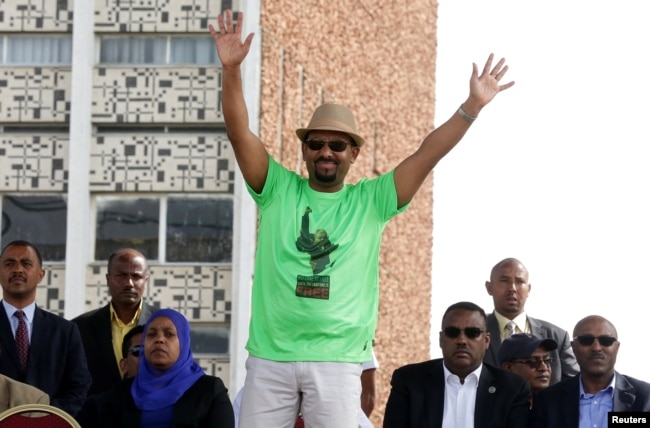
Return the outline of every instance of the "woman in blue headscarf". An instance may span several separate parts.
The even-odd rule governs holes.
[[[125,381],[113,392],[101,422],[105,427],[132,427],[155,428],[189,427],[234,428],[233,409],[222,380],[216,377],[206,375],[194,360],[190,347],[190,325],[182,314],[172,309],[162,309],[153,313],[144,327],[144,358],[140,358],[138,365],[138,373],[134,379]]]

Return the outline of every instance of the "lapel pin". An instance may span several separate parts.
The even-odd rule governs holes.
[[[490,386],[492,387],[489,387],[488,392],[490,393],[494,393],[496,392],[496,388],[494,386]]]

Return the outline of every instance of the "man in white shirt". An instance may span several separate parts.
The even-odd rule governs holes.
[[[482,363],[485,352],[490,342],[490,336],[486,329],[486,315],[482,308],[470,302],[459,302],[449,307],[443,317],[439,341],[444,358],[404,366],[394,371],[391,382],[391,390],[386,407],[383,427],[388,428],[481,428],[485,427],[522,428],[527,427],[530,387],[523,378],[495,367]]]

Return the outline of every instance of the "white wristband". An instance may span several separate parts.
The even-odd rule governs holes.
[[[466,113],[463,109],[461,104],[458,109],[458,114],[464,119],[470,123],[474,122],[477,118],[478,117],[473,117]]]

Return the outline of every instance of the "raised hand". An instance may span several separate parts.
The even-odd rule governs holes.
[[[237,25],[233,24],[233,12],[229,9],[218,16],[218,20],[219,32],[217,32],[213,25],[209,24],[209,30],[215,42],[219,57],[223,66],[240,65],[248,53],[253,39],[254,33],[250,33],[242,43],[241,32],[243,26],[244,18],[243,12],[238,12]]]
[[[492,63],[495,55],[491,53],[484,66],[481,74],[479,76],[477,64],[473,63],[473,70],[470,81],[470,93],[469,98],[481,107],[487,105],[499,92],[514,86],[514,80],[505,84],[500,84],[501,80],[507,72],[508,68],[503,57],[493,68]]]

